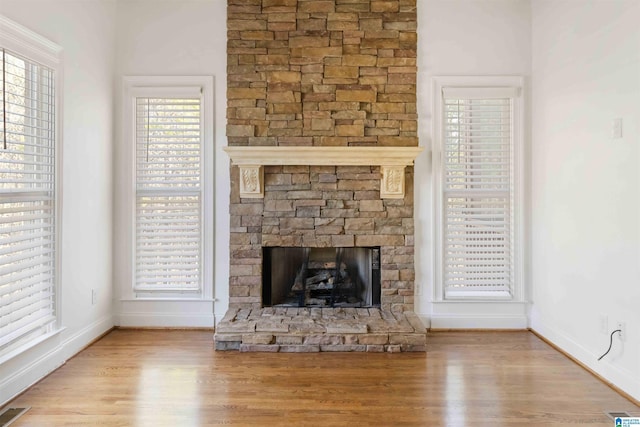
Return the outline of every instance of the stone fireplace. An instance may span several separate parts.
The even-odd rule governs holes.
[[[425,329],[413,311],[414,291],[413,161],[418,154],[416,100],[416,0],[228,0],[228,32],[227,151],[231,159],[229,312],[215,329],[217,350],[270,351],[425,351]],[[306,304],[297,307],[265,305],[263,284],[265,248],[375,248],[379,258],[379,304]]]

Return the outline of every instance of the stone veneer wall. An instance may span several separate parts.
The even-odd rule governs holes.
[[[330,247],[381,246],[381,309],[395,311],[412,311],[414,300],[414,244],[412,167],[405,173],[407,196],[399,200],[380,200],[379,195],[380,172],[378,167],[314,166],[272,166],[265,169],[265,199],[240,199],[238,195],[238,169],[232,168],[231,228],[230,307],[257,308],[261,307],[262,263],[262,246],[308,247]]]
[[[416,81],[417,17],[415,0],[228,0],[228,45],[227,135],[229,146],[355,146],[417,146]],[[265,199],[240,199],[239,194],[238,167],[231,168],[231,225],[230,308],[257,308],[261,306],[262,266],[262,246],[381,246],[382,288],[382,310],[413,311],[414,280],[413,221],[413,169],[407,167],[405,199],[379,199],[380,172],[378,167],[311,166],[265,166]]]
[[[416,81],[417,17],[415,0],[228,0],[228,88],[227,133],[229,145],[330,145],[337,146],[358,145],[417,146]]]

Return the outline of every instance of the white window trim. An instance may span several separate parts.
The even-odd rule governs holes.
[[[520,303],[526,300],[524,267],[525,247],[525,176],[524,152],[526,147],[525,134],[525,82],[523,76],[433,76],[432,81],[433,116],[432,125],[433,145],[432,149],[433,185],[433,233],[434,239],[433,302],[456,302],[465,303],[477,301],[507,302]],[[442,178],[443,166],[443,93],[444,87],[451,88],[514,88],[520,89],[518,97],[513,98],[513,112],[514,204],[514,281],[512,293],[500,292],[484,295],[480,292],[472,292],[460,293],[457,298],[445,297],[443,282],[443,186]]]
[[[126,281],[122,285],[120,297],[121,301],[162,300],[166,301],[199,300],[209,301],[213,299],[214,223],[214,121],[214,99],[213,94],[214,82],[212,76],[123,76],[123,114],[122,118],[126,165],[124,178],[126,183],[125,205],[127,214],[126,229],[127,242],[126,267],[128,272]],[[171,91],[179,91],[195,87],[202,87],[203,105],[202,114],[204,130],[202,154],[204,166],[202,178],[203,192],[202,215],[203,232],[202,257],[202,286],[200,291],[166,292],[144,292],[134,291],[135,263],[135,199],[136,189],[134,128],[134,105],[135,97],[145,93],[148,94],[156,90],[164,92]]]
[[[32,60],[50,68],[55,71],[55,94],[54,143],[55,151],[54,168],[54,189],[55,217],[54,222],[55,254],[54,301],[55,305],[54,312],[56,320],[52,330],[14,348],[0,358],[0,365],[41,343],[59,335],[64,329],[63,325],[62,302],[62,291],[61,286],[63,273],[61,268],[62,264],[62,192],[63,188],[62,184],[63,135],[63,83],[63,48],[55,43],[0,14],[0,44],[3,48]]]

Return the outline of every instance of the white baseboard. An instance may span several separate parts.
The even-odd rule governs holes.
[[[432,303],[430,318],[430,328],[435,329],[527,329],[529,325],[527,311],[527,304],[523,302],[496,302],[488,301],[484,302],[466,301],[441,301]]]
[[[210,328],[214,326],[214,313],[199,314],[149,313],[127,313],[119,315],[116,324],[122,327],[142,327],[175,328]]]
[[[148,299],[146,300],[119,300],[117,306],[116,325],[121,327],[174,328],[212,328],[214,324],[214,300],[202,300],[160,299],[154,300]]]
[[[24,366],[18,368],[4,380],[0,384],[0,407],[4,405],[31,386],[61,366],[70,358],[83,349],[96,338],[108,331],[114,326],[113,315],[108,315],[90,324],[62,341],[58,335],[57,342],[44,342],[28,351],[32,354],[43,353],[38,356],[34,356],[32,360]],[[15,361],[11,362],[20,363]]]
[[[466,315],[457,314],[453,315],[432,315],[430,321],[430,328],[435,329],[509,329],[520,330],[527,329],[528,325],[528,318],[524,315]]]
[[[531,323],[531,328],[534,332],[550,342],[594,372],[605,380],[609,382],[636,400],[640,400],[640,379],[636,377],[633,373],[605,359],[597,361],[598,356],[562,332],[551,326],[533,317]]]

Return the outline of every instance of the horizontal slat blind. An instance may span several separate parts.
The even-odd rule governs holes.
[[[510,98],[479,99],[475,97],[463,98],[449,98],[444,96],[444,166],[443,170],[444,206],[444,280],[445,292],[450,295],[460,291],[511,291],[513,279],[513,238],[512,227],[513,221],[512,118],[512,102]]]
[[[0,135],[3,139],[0,143],[0,352],[32,336],[47,332],[55,322],[55,168],[55,113],[54,70],[7,51],[0,50],[1,65]]]
[[[201,101],[199,97],[189,98],[157,98],[139,97],[135,99],[136,159],[136,258],[135,291],[162,291],[199,290],[201,281],[202,211],[202,191],[201,180],[202,160]]]

